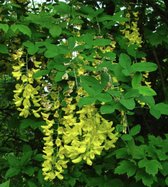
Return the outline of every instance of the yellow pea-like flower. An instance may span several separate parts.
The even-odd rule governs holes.
[[[55,165],[57,170],[60,172],[64,171],[63,170],[62,166],[57,162]]]
[[[23,105],[25,109],[29,109],[31,105],[30,101],[26,98],[26,99],[23,100]]]
[[[55,142],[55,143],[58,147],[61,146],[61,141],[58,137]]]
[[[62,180],[63,179],[63,175],[60,173],[58,172],[57,171],[55,176],[59,179]]]
[[[80,146],[82,147],[77,148],[77,152],[80,154],[85,153],[86,149],[86,146]]]
[[[22,70],[21,69],[21,67],[17,65],[12,67],[15,72]]]
[[[32,109],[32,111],[33,115],[37,118],[41,117],[40,113],[39,112],[41,111],[41,107],[37,109],[38,110]]]
[[[86,161],[87,164],[91,166],[93,162],[92,162],[90,158],[87,158]]]
[[[20,71],[15,71],[17,72],[12,72],[13,77],[17,79],[15,80],[19,80],[21,78],[22,74],[22,72]]]
[[[78,163],[82,161],[82,156],[80,156],[72,160],[73,163]]]
[[[28,77],[26,75],[22,75],[21,79],[23,83],[28,81]]]
[[[33,62],[36,68],[38,68],[43,64],[41,63],[43,62],[34,60]]]
[[[95,156],[94,152],[91,152],[90,155],[89,155],[92,160],[96,157]]]
[[[14,95],[14,102],[16,106],[16,107],[20,107],[22,103],[23,99],[22,97],[18,97],[17,95]]]
[[[23,118],[27,118],[29,114],[30,114],[29,109],[25,108],[22,109],[20,108],[17,109],[21,111],[19,115],[20,116],[25,117]]]

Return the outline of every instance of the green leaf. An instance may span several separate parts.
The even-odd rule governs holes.
[[[119,59],[119,63],[121,66],[122,67],[125,69],[127,69],[131,64],[131,60],[129,56],[127,54],[123,53],[121,55],[120,53]]]
[[[138,163],[139,168],[145,168],[146,173],[150,174],[150,175],[154,176],[158,173],[159,169],[162,169],[162,165],[158,161],[153,159],[154,160],[150,160],[144,159],[142,161],[141,159]]]
[[[33,23],[39,26],[40,24],[40,27],[47,28],[51,28],[51,26],[55,24],[55,19],[56,18],[52,17],[52,15],[47,12],[43,11],[39,11],[38,14],[30,13],[28,13],[28,16],[24,18],[25,20],[31,23]]]
[[[95,10],[90,6],[85,6],[87,5],[83,6],[82,6],[80,10],[81,12],[86,14],[89,15],[93,16],[94,18],[95,14]]]
[[[100,165],[96,164],[92,167],[94,167],[96,174],[101,175],[103,171],[102,172],[103,168],[103,165],[101,163]]]
[[[126,54],[122,53],[119,58],[119,63],[122,68],[124,68],[124,70],[122,70],[123,74],[126,76],[130,75],[131,60],[129,56]]]
[[[98,38],[99,39],[95,39],[93,42],[94,47],[95,46],[100,46],[98,47],[102,46],[103,47],[110,44],[111,42],[112,41],[108,39]]]
[[[21,123],[19,129],[20,127],[20,131],[24,131],[22,130],[29,128],[30,126],[33,130],[34,129],[42,128],[40,127],[46,123],[43,121],[37,120],[33,120],[29,118],[27,119],[25,119],[21,120]]]
[[[22,172],[28,175],[29,176],[33,176],[34,172],[35,172],[35,168],[31,166],[25,166],[22,170]]]
[[[163,149],[159,150],[158,148],[156,152],[156,153],[158,157],[159,160],[162,161],[166,161],[167,159],[167,155],[165,150]],[[163,169],[164,171],[163,162],[162,164]],[[168,172],[168,171],[167,170],[167,172]]]
[[[0,23],[2,24],[0,24],[0,29],[1,29],[6,33],[9,29],[9,25],[5,24]]]
[[[156,118],[157,119],[159,119],[161,116],[161,112],[158,110],[157,110],[155,106],[152,106],[150,109],[150,114]]]
[[[165,182],[168,187],[168,177],[166,177]]]
[[[91,76],[81,76],[81,85],[84,89],[85,90],[89,93],[89,95],[95,96],[99,94],[103,89],[102,85],[101,85],[97,79]]]
[[[160,43],[161,45],[163,41],[161,35],[158,31],[154,32],[151,30],[146,30],[146,31],[145,35],[147,40],[151,45],[151,46],[155,46],[156,48]]]
[[[121,137],[122,140],[125,141],[131,141],[133,139],[131,135],[129,134],[123,134]]]
[[[68,66],[65,66],[64,64],[59,64],[60,63],[55,62],[51,65],[51,63],[49,63],[47,64],[47,68],[51,70],[53,69],[55,69],[59,71],[66,72],[66,70]],[[53,65],[53,66],[52,65]],[[51,67],[52,66],[52,67]]]
[[[168,104],[163,103],[159,103],[155,105],[157,111],[158,110],[161,114],[165,115],[168,115]]]
[[[128,99],[129,98],[135,98],[139,96],[140,95],[137,89],[132,89],[132,88],[128,90],[124,96],[124,98]]]
[[[129,151],[132,156],[133,159],[137,159],[138,160],[143,159],[146,155],[146,147],[148,146],[142,144],[139,146],[134,145],[132,150]]]
[[[55,10],[58,14],[63,15],[70,14],[72,8],[66,3],[64,2],[59,2],[59,4],[58,5],[54,7],[54,12]]]
[[[44,179],[41,169],[39,169],[38,172],[37,177],[38,181],[40,184],[44,184]]]
[[[98,22],[111,21],[113,21],[113,16],[107,15],[105,15],[97,18]]]
[[[112,105],[107,105],[109,104],[105,105],[104,105],[100,107],[100,110],[101,114],[110,114],[114,112],[116,108],[116,104]]]
[[[9,154],[7,157],[7,160],[9,164],[9,166],[14,167],[20,167],[20,162],[18,158],[14,155],[13,154]]]
[[[35,160],[41,162],[45,159],[43,159],[43,154],[37,154],[32,158]]]
[[[139,99],[142,103],[143,102],[147,104],[151,107],[154,105],[155,105],[155,101],[153,96],[141,96],[143,95],[139,96],[138,100]]]
[[[138,89],[139,93],[143,95],[144,96],[153,96],[157,95],[155,91],[151,88],[147,86],[140,86],[136,89]]]
[[[152,176],[146,173],[142,170],[138,170],[135,177],[136,181],[142,180],[143,184],[148,187],[152,187],[151,186],[154,182],[155,178]]]
[[[111,52],[107,52],[102,55],[112,61],[114,61],[116,58],[116,53],[109,51]],[[107,63],[107,62],[106,61],[106,63]]]
[[[24,144],[23,147],[23,152],[32,152],[32,149],[30,145],[26,144]]]
[[[137,125],[132,128],[131,129],[129,133],[131,136],[135,136],[136,135],[140,132],[141,128],[141,126],[139,125]]]
[[[28,187],[38,187],[32,180],[28,180],[27,183],[28,183]]]
[[[80,41],[78,42],[85,42],[87,44],[91,45],[92,47],[93,43],[93,38],[94,38],[93,34],[89,33],[85,33],[87,34],[82,34],[84,35],[80,36],[78,40]]]
[[[123,17],[123,15],[124,11],[118,11],[120,12],[115,12],[115,14],[111,17],[113,17],[113,21],[118,22],[119,23],[128,21],[128,18]]]
[[[26,144],[24,145],[23,146],[23,154],[20,160],[20,163],[23,165],[29,164],[28,163],[30,160],[32,156],[33,152],[30,146]]]
[[[128,76],[123,73],[123,68],[119,65],[121,64],[117,63],[115,64],[111,64],[113,65],[113,69],[111,70],[115,73],[114,74],[118,81],[128,82],[128,80],[126,76]]]
[[[65,72],[59,71],[61,72],[57,72],[54,78],[54,81],[57,82],[64,80],[63,79],[64,74],[65,76]]]
[[[0,53],[4,54],[8,54],[8,49],[6,45],[2,44],[0,44]]]
[[[13,177],[17,175],[21,172],[21,169],[16,167],[17,168],[14,167],[12,167],[8,169],[5,175],[5,178],[8,178]]]
[[[37,71],[37,72],[33,74],[33,78],[36,78],[34,79],[47,75],[49,72],[49,70],[41,70]]]
[[[10,187],[10,180],[9,180],[5,182],[0,184],[0,187]]]
[[[137,54],[137,45],[133,44],[132,44],[128,46],[127,49],[128,54],[131,55],[131,56],[136,58]]]
[[[106,87],[108,82],[109,82],[109,74],[108,74],[104,72],[102,72],[101,75],[101,84],[102,88],[105,88]]]
[[[132,82],[132,87],[135,89],[141,86],[142,76],[142,74],[140,73],[136,73],[134,74],[131,84]]]
[[[88,105],[93,104],[96,100],[96,98],[88,96],[89,97],[84,97],[79,100],[78,105],[80,107],[85,106],[83,105]]]
[[[46,43],[46,47],[47,49],[45,53],[44,52],[45,57],[49,58],[53,58],[57,56],[63,54],[61,55],[66,54],[69,52],[69,51],[67,46],[61,46],[60,44],[60,46],[48,43],[47,45]]]
[[[126,160],[122,160],[124,161],[119,162],[119,166],[116,167],[114,171],[115,174],[120,174],[118,175],[127,174],[128,177],[130,177],[134,175],[136,171],[136,167],[134,163],[128,160],[129,161]]]
[[[62,28],[61,27],[57,25],[53,25],[49,30],[49,32],[51,35],[51,36],[55,38],[56,37],[60,36],[62,32]]]
[[[98,100],[101,102],[108,102],[112,101],[112,97],[107,93],[101,93],[97,95],[96,98]]]
[[[108,178],[107,185],[103,187],[124,187],[124,184],[122,180],[117,178],[114,178],[109,180]],[[100,185],[100,187],[101,187],[101,186]]]
[[[49,44],[45,47],[47,47],[47,50],[44,54],[44,56],[48,58],[52,58],[58,55],[59,55],[59,47],[53,44]]]
[[[122,98],[120,101],[121,104],[126,108],[130,110],[133,110],[135,107],[135,103],[134,98],[126,99],[127,98]]]
[[[168,176],[168,163],[166,158],[166,161],[162,162],[162,167],[164,168],[160,171],[161,173],[164,177],[167,176]]]
[[[69,38],[68,39],[68,48],[71,50],[73,50],[75,46],[76,42],[76,41],[75,37],[71,37]]]
[[[128,152],[126,147],[122,148],[120,148],[115,151],[115,155],[117,159],[121,159],[129,157],[128,156]]]
[[[136,63],[131,66],[131,71],[134,72],[151,72],[156,70],[157,69],[157,65],[153,63],[147,62],[139,62],[141,63]]]
[[[25,42],[22,44],[28,48],[29,49],[27,49],[29,54],[31,55],[35,55],[33,54],[37,53],[38,49],[39,49],[38,46],[33,43],[29,41]]]
[[[31,31],[29,27],[25,25],[19,24],[15,24],[11,26],[11,29],[15,32],[18,30],[24,34],[30,37],[31,37],[32,32]]]
[[[30,37],[31,37],[31,33],[32,35],[30,28],[28,26],[24,25],[18,25],[18,30],[24,34]]]

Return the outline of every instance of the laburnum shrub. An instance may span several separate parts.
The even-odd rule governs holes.
[[[43,173],[46,180],[52,180],[56,177],[63,179],[64,168],[67,168],[67,162],[78,163],[84,160],[88,165],[92,165],[92,161],[96,155],[100,155],[103,149],[107,150],[113,147],[117,139],[117,133],[114,132],[114,127],[112,127],[112,123],[102,117],[98,111],[94,104],[83,106],[78,106],[80,99],[88,95],[80,85],[80,82],[75,83],[75,80],[66,80],[67,78],[62,77],[65,81],[66,89],[62,89],[58,84],[53,90],[52,88],[53,84],[41,76],[38,78],[33,78],[33,74],[37,72],[42,65],[42,62],[36,61],[35,57],[30,57],[29,65],[25,63],[22,57],[25,54],[21,48],[13,55],[13,59],[18,63],[13,66],[13,71],[12,73],[18,82],[15,87],[14,93],[14,102],[20,114],[19,115],[26,118],[30,115],[33,115],[38,118],[42,118],[46,123],[46,125],[42,127],[44,134],[44,154]],[[87,73],[82,72],[83,78],[87,77]],[[47,86],[50,85],[52,90],[48,90]],[[56,129],[54,128],[54,124],[56,124]],[[76,76],[78,80],[78,73]],[[32,67],[30,68],[30,63]]]
[[[153,116],[158,117],[162,114],[159,108],[156,108],[154,97],[157,93],[152,89],[148,78],[149,72],[155,71],[157,67],[154,63],[148,62],[144,54],[141,50],[143,43],[138,27],[138,13],[131,10],[129,6],[122,9],[116,8],[115,15],[109,15],[101,8],[95,8],[79,4],[75,6],[70,3],[61,2],[30,9],[25,17],[21,17],[23,22],[10,25],[10,32],[15,35],[22,34],[23,40],[18,49],[12,49],[11,56],[13,66],[12,74],[16,81],[13,100],[18,111],[20,117],[28,118],[32,116],[44,120],[45,125],[41,126],[44,135],[43,158],[42,170],[45,180],[63,179],[65,171],[69,164],[85,163],[91,166],[97,156],[108,150],[114,148],[120,133],[127,133],[129,122],[136,108],[148,108]],[[118,29],[117,33],[111,33],[111,28]],[[115,127],[121,127],[118,133]]]

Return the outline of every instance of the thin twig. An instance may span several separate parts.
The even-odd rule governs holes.
[[[152,50],[152,51],[156,62],[158,66],[158,70],[160,75],[161,82],[164,95],[165,100],[166,98],[166,87],[163,74],[161,67],[161,64],[160,64],[158,56],[155,49]]]

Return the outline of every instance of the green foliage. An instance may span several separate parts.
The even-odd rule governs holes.
[[[165,138],[157,137],[156,137],[152,135],[148,135],[148,139],[144,140],[142,136],[137,136],[137,133],[138,135],[140,131],[140,127],[141,126],[137,125],[130,130],[130,133],[121,137],[126,144],[115,152],[116,158],[120,160],[117,167],[115,169],[115,173],[119,175],[121,174],[125,174],[129,177],[135,178],[136,182],[141,180],[144,185],[147,186],[154,186],[151,184],[156,184],[159,179],[161,179],[164,181],[164,185],[162,186],[166,185],[166,180],[165,176],[167,175],[167,171],[168,171],[165,166],[167,165],[168,161],[166,154],[167,154],[167,149],[166,151],[165,146],[168,140],[167,139],[167,134]],[[126,160],[121,160],[123,159],[128,159]]]
[[[1,184],[0,183],[0,187],[9,187],[10,185],[10,180],[9,180],[5,182]]]
[[[0,31],[1,35],[0,52],[1,56],[0,65],[0,146],[0,187],[21,187],[25,186],[32,187],[51,187],[56,186],[75,187],[108,187],[113,186],[124,187],[143,186],[152,187],[159,186],[163,187],[168,185],[168,130],[167,126],[168,104],[167,68],[168,56],[166,52],[168,45],[168,39],[167,35],[168,27],[165,17],[168,6],[166,1],[150,2],[145,1],[134,3],[119,1],[84,1],[52,2],[48,1],[34,6],[28,1],[10,1],[2,0],[0,4]],[[33,117],[25,119],[20,117],[13,103],[13,92],[16,81],[11,77],[12,67],[16,63],[12,57],[18,49],[23,49],[24,53],[21,60],[27,64],[25,68],[31,68],[33,59],[44,62],[39,70],[33,74],[34,80],[40,78],[53,85],[52,90],[58,85],[63,89],[59,92],[61,100],[63,92],[67,91],[66,80],[72,80],[76,82],[76,87],[82,87],[87,94],[78,101],[78,107],[81,108],[85,105],[95,105],[103,117],[113,122],[119,137],[115,150],[106,151],[96,158],[92,166],[81,163],[74,165],[70,163],[64,174],[66,178],[62,181],[56,180],[48,182],[44,181],[41,168],[43,160],[43,136],[41,128],[44,122]],[[133,13],[129,18],[126,14],[134,11],[139,11],[139,17],[138,23],[143,41],[140,48],[135,42],[131,44],[121,31],[125,28],[124,24],[133,22]],[[110,14],[107,7],[114,7],[114,12]],[[80,68],[86,73],[79,73]],[[65,105],[63,100],[61,106]],[[23,68],[23,73],[27,70]]]

